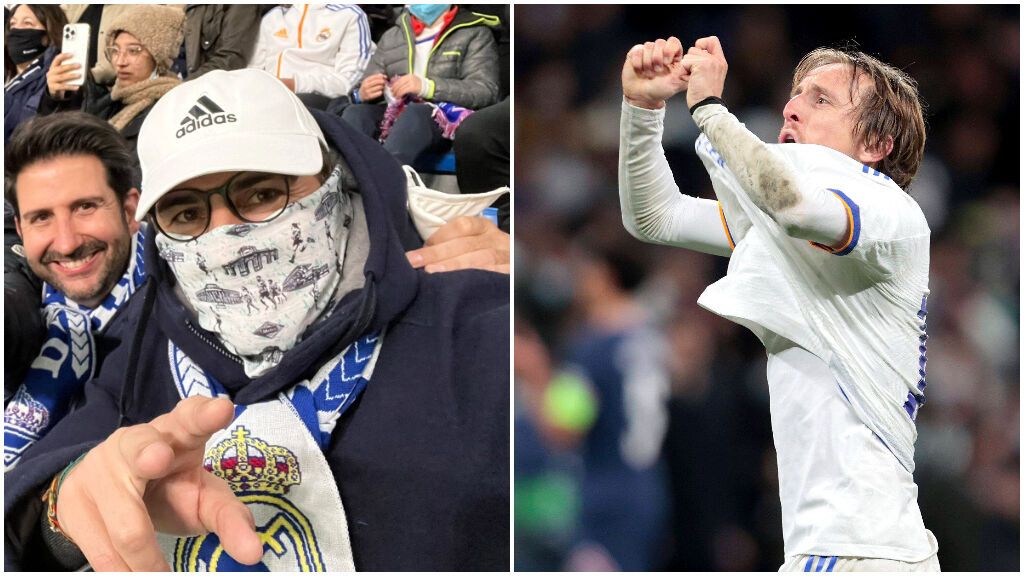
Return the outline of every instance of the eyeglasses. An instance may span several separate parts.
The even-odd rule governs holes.
[[[288,176],[276,174],[241,172],[216,189],[205,191],[193,189],[178,189],[170,191],[157,202],[154,209],[156,226],[166,236],[177,241],[188,241],[203,235],[209,226],[211,218],[211,196],[222,195],[228,207],[234,215],[245,222],[256,223],[268,222],[281,214],[289,201],[291,190]]]
[[[119,57],[124,56],[130,60],[134,60],[140,57],[146,50],[142,45],[136,44],[131,44],[122,49],[115,45],[106,48],[104,52],[108,60],[112,63]]]

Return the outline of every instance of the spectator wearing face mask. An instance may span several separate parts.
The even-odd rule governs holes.
[[[473,111],[495,104],[499,93],[499,70],[496,43],[491,28],[500,24],[498,17],[475,13],[456,6],[440,4],[413,4],[399,16],[398,23],[383,35],[366,71],[366,76],[352,96],[357,103],[345,109],[343,118],[361,132],[381,140],[385,148],[403,164],[412,164],[421,153],[432,150],[442,151],[446,140],[452,140],[459,123]]]
[[[12,12],[5,28],[5,80],[4,137],[5,145],[13,131],[20,123],[36,115],[42,97],[46,89],[46,75],[55,57],[61,51],[61,33],[67,21],[64,13],[57,5],[17,5]]]

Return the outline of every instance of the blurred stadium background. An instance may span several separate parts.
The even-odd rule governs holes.
[[[1020,570],[1019,281],[1020,7],[1016,5],[870,6],[516,6],[515,11],[516,255],[515,568],[521,570],[612,567],[605,553],[585,545],[604,521],[616,530],[625,550],[621,565],[662,570],[777,570],[783,561],[777,475],[769,418],[764,350],[751,333],[695,306],[701,290],[726,272],[727,259],[643,244],[627,235],[621,224],[616,183],[621,67],[626,51],[635,43],[676,34],[687,47],[699,36],[719,35],[730,67],[724,97],[738,117],[765,140],[776,139],[794,67],[801,56],[815,47],[856,41],[860,48],[908,71],[919,83],[929,127],[925,161],[910,190],[925,212],[932,231],[929,333],[928,398],[918,420],[916,479],[924,522],[937,538],[944,571]],[[710,183],[692,149],[697,133],[680,96],[668,104],[665,147],[676,178],[686,193],[713,198]],[[631,313],[647,333],[648,346],[599,351],[587,347],[587,337],[618,324]],[[617,368],[622,382],[592,382],[572,371],[572,364],[601,365]],[[592,474],[615,449],[637,469],[601,479]],[[631,439],[608,434],[607,411],[625,418]]]

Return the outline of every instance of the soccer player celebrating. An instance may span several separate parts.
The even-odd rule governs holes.
[[[939,570],[937,543],[922,521],[913,476],[917,413],[924,401],[926,334],[930,229],[917,203],[905,191],[921,163],[926,131],[916,83],[901,71],[863,53],[817,48],[798,64],[777,145],[764,143],[742,125],[721,100],[728,65],[717,37],[699,38],[686,53],[676,37],[632,47],[622,71],[623,95],[620,135],[619,186],[624,225],[642,241],[687,248],[731,258],[726,276],[706,289],[698,304],[753,331],[766,347],[772,424],[778,460],[787,571],[872,570],[876,571]],[[702,132],[695,147],[712,181],[717,201],[681,195],[661,147],[666,99],[684,90],[692,117]]]

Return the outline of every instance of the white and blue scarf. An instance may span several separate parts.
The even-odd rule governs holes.
[[[25,450],[41,438],[70,410],[73,400],[78,396],[86,382],[92,378],[97,364],[95,354],[95,335],[101,333],[117,311],[135,291],[145,278],[145,267],[143,261],[145,225],[132,238],[132,257],[125,273],[108,295],[94,310],[67,299],[65,295],[49,284],[44,284],[42,303],[47,323],[47,338],[39,354],[30,367],[22,384],[6,408],[4,420],[4,462],[5,472],[16,466]]]
[[[374,334],[358,339],[332,360],[324,364],[312,378],[299,382],[271,399],[249,405],[236,405],[234,420],[228,427],[214,434],[206,444],[204,468],[227,482],[239,499],[249,507],[264,546],[264,556],[256,566],[241,565],[224,552],[216,533],[184,537],[158,533],[158,540],[173,571],[351,571],[355,569],[346,514],[332,469],[325,456],[339,417],[354,404],[370,380],[384,337]],[[181,399],[192,396],[227,397],[226,389],[170,341],[167,350],[173,378]]]

